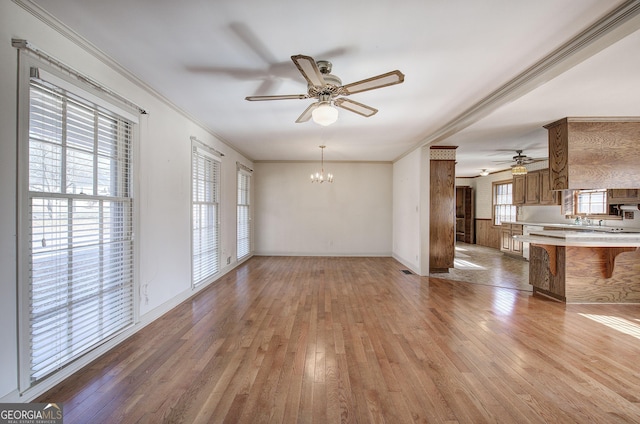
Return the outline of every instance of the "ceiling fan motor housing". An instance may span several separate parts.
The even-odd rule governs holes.
[[[319,70],[323,75],[326,74],[330,74],[330,73],[332,69],[332,63],[329,61],[323,60],[319,60],[315,62]]]

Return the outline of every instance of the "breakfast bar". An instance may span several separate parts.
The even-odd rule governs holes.
[[[529,270],[529,281],[535,293],[568,303],[640,303],[640,233],[611,233],[576,231],[541,230],[525,235],[512,236],[518,241],[530,243]]]

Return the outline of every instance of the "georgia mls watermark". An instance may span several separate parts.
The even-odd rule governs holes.
[[[6,404],[0,404],[0,424],[63,424],[63,415],[62,406],[54,403],[8,403]]]

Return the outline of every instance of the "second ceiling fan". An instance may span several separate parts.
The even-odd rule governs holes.
[[[333,106],[339,107],[366,117],[374,115],[378,110],[374,108],[340,96],[345,96],[401,83],[404,81],[404,74],[397,70],[348,84],[342,86],[342,81],[336,76],[331,74],[332,66],[331,62],[324,60],[314,60],[311,56],[299,55],[293,55],[291,59],[307,82],[307,94],[283,95],[249,96],[244,99],[251,101],[260,101],[314,98],[318,100],[307,107],[295,122],[299,123],[306,122],[313,117],[314,122],[327,126],[336,121],[338,112]]]

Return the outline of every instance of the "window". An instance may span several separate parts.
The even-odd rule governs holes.
[[[576,206],[575,214],[598,215],[607,214],[607,206],[606,189],[599,189],[595,190],[578,190],[575,192]]]
[[[500,225],[504,221],[516,221],[517,206],[512,205],[512,181],[504,182],[505,181],[493,183],[493,219],[494,225]]]
[[[219,197],[220,161],[208,148],[194,141],[192,147],[192,284],[196,286],[208,281],[219,271],[220,244],[219,239]]]
[[[39,76],[38,69],[32,67],[32,77],[29,83],[28,137],[21,141],[21,153],[27,165],[20,178],[22,198],[20,216],[25,217],[21,227],[21,278],[24,283],[21,311],[21,369],[24,374],[20,385],[27,388],[134,323],[134,266],[132,172],[132,143],[134,123],[85,99],[83,89],[75,91],[55,85]]]
[[[608,204],[607,189],[592,189],[590,190],[563,190],[562,213],[566,216],[571,216],[582,215],[607,217],[610,213]],[[615,214],[610,215],[615,217]]]
[[[251,231],[250,224],[250,187],[251,175],[245,169],[238,169],[237,174],[237,258],[240,259],[250,254],[250,235]]]

